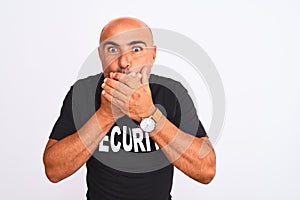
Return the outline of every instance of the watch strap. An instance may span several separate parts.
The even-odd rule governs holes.
[[[162,113],[157,107],[156,109],[152,115],[152,119],[157,123],[161,118],[162,117]]]

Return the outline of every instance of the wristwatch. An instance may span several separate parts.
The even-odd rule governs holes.
[[[160,119],[162,116],[162,115],[161,111],[157,108],[156,108],[153,114],[150,116],[146,118],[143,118],[140,123],[140,128],[144,131],[149,133],[153,131],[157,125],[157,123]]]

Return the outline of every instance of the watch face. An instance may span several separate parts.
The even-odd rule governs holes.
[[[141,129],[146,132],[148,132],[148,133],[153,131],[154,130],[156,125],[155,121],[151,118],[145,118],[144,120],[143,118],[140,124]]]

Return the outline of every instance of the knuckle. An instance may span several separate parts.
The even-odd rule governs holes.
[[[135,91],[132,95],[132,99],[134,100],[138,98],[139,98],[140,95],[136,92]]]
[[[105,91],[106,90],[109,94],[112,94],[112,91],[110,87],[106,87]]]
[[[115,85],[116,88],[120,88],[122,86],[120,82],[116,82]]]
[[[111,89],[111,95],[114,97],[118,97],[118,94],[115,90]]]
[[[109,78],[107,78],[105,82],[106,85],[110,85],[111,83],[111,79]]]
[[[122,79],[122,74],[121,73],[117,73],[116,76],[117,79]]]
[[[117,102],[117,100],[115,98],[111,97],[112,99],[112,103],[116,104]]]
[[[115,97],[119,99],[122,97],[120,93],[116,91],[115,90],[114,97]]]
[[[126,75],[124,75],[119,79],[123,82],[127,82],[128,80],[128,76]]]
[[[115,85],[114,82],[114,80],[113,79],[109,79],[107,82],[108,85],[112,87]]]
[[[134,80],[137,82],[140,81],[140,76],[139,75],[135,77],[134,76]]]

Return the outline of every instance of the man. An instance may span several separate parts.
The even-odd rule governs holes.
[[[151,30],[144,22],[133,18],[118,18],[107,24],[103,29],[100,36],[99,55],[102,63],[103,73],[78,81],[72,86],[65,99],[60,116],[52,131],[45,149],[43,160],[47,177],[53,182],[58,182],[73,174],[85,163],[87,167],[87,182],[88,188],[87,199],[153,199],[164,200],[171,199],[170,191],[171,191],[174,166],[193,179],[201,183],[208,184],[215,176],[216,162],[215,153],[203,127],[197,116],[194,106],[187,92],[179,82],[149,73],[156,57],[156,48],[153,43]]]

